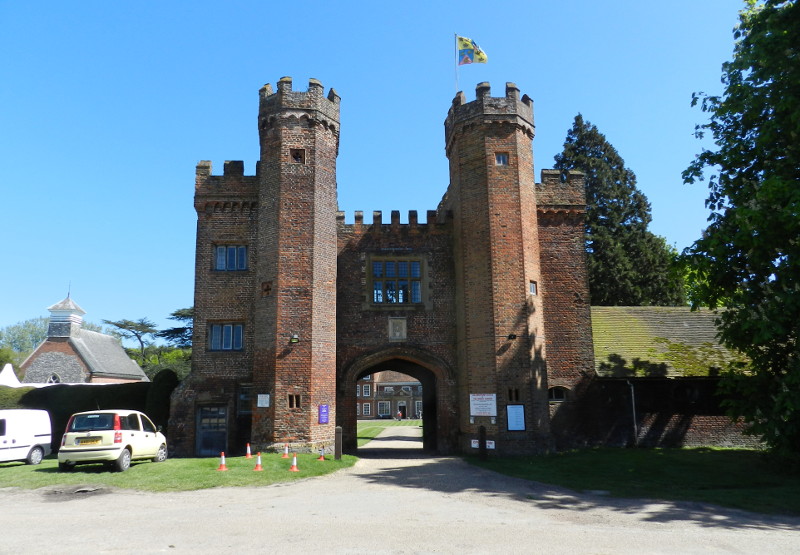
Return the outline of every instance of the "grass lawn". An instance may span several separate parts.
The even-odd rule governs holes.
[[[143,462],[134,462],[129,470],[120,473],[111,471],[102,465],[80,465],[70,472],[59,472],[56,458],[52,456],[46,459],[39,465],[32,466],[21,463],[0,463],[0,488],[15,487],[31,489],[59,485],[84,485],[153,491],[183,491],[219,487],[262,486],[327,474],[352,465],[357,461],[356,457],[345,455],[338,461],[328,454],[325,461],[318,461],[319,454],[297,454],[297,472],[290,471],[293,458],[283,459],[282,454],[270,453],[261,455],[263,471],[255,471],[257,455],[250,459],[243,457],[226,457],[227,471],[218,471],[220,458],[179,458],[169,459],[161,463]]]
[[[603,491],[616,497],[707,502],[723,506],[763,513],[800,514],[800,475],[789,473],[779,468],[761,452],[748,450],[701,448],[685,449],[626,449],[596,448],[537,457],[519,457],[497,458],[482,462],[475,457],[468,457],[470,463],[504,474],[581,491]]]
[[[412,419],[399,421],[392,419],[377,419],[373,420],[359,420],[357,427],[357,445],[360,447],[372,440],[384,429],[388,427],[399,426],[413,426],[418,427],[422,425],[422,421]]]

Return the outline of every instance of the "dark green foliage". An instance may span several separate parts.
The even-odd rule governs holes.
[[[170,410],[170,398],[172,391],[176,388],[179,383],[178,377],[174,371],[167,369],[159,372],[153,378],[146,397],[145,408],[145,412],[153,421],[157,426],[161,426],[166,436]]]
[[[46,387],[29,389],[20,399],[20,404],[27,408],[48,410],[53,426],[53,449],[57,450],[68,420],[73,413],[100,409],[127,409],[144,411],[147,393],[151,384],[147,382],[100,385],[54,385]]]
[[[0,369],[2,369],[6,364],[10,363],[15,366],[18,364],[17,360],[18,358],[16,353],[9,347],[0,347]]]
[[[563,152],[555,157],[555,168],[562,170],[581,170],[586,177],[587,215],[586,239],[591,303],[598,306],[638,306],[647,305],[672,306],[685,304],[683,280],[677,261],[678,254],[664,239],[649,232],[647,228],[651,220],[650,205],[645,196],[636,186],[636,178],[633,172],[624,166],[624,162],[615,149],[597,129],[579,114],[568,133]]]
[[[29,408],[21,404],[21,399],[25,394],[34,389],[31,387],[23,387],[15,388],[4,386],[0,386],[0,409],[8,409]]]
[[[145,360],[145,350],[147,345],[150,345],[146,338],[156,336],[157,330],[154,323],[146,318],[142,318],[136,321],[126,319],[115,321],[103,320],[104,323],[114,327],[113,333],[124,339],[134,339],[139,343],[140,349],[140,364],[143,364]]]
[[[745,377],[740,368],[732,368],[728,385],[731,414],[744,416],[751,432],[758,435],[777,453],[800,458],[800,355],[797,350],[800,333],[800,6],[794,1],[767,0],[764,4],[749,0],[734,33],[735,43],[733,60],[723,64],[724,93],[720,96],[695,95],[694,101],[711,117],[709,122],[697,128],[698,137],[707,132],[713,137],[714,150],[704,150],[684,173],[685,182],[692,183],[709,175],[709,225],[702,238],[686,251],[686,257],[698,279],[694,295],[708,306],[721,308],[718,326],[723,343],[746,354],[751,362]]]
[[[173,312],[169,317],[169,319],[183,323],[183,326],[168,329],[160,331],[155,335],[164,339],[172,346],[179,349],[186,349],[191,348],[192,343],[194,312],[194,307],[179,309]]]

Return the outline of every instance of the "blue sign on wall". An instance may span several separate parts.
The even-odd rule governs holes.
[[[327,424],[329,421],[329,405],[319,405],[318,424]]]

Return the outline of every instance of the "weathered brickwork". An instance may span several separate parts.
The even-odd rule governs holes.
[[[357,381],[365,376],[386,371],[399,372],[421,382],[424,447],[444,454],[476,451],[475,442],[483,437],[497,454],[530,454],[575,445],[618,442],[623,412],[607,411],[609,389],[595,378],[584,240],[584,183],[581,174],[543,170],[541,184],[534,183],[533,142],[533,101],[508,82],[503,96],[493,97],[488,83],[478,84],[474,102],[458,92],[445,120],[445,147],[450,166],[450,183],[437,209],[428,211],[424,224],[413,210],[404,224],[395,210],[386,222],[382,213],[355,213],[351,224],[336,206],[336,174],[339,134],[339,96],[312,78],[307,91],[293,92],[291,78],[282,78],[274,91],[270,84],[261,89],[258,120],[261,154],[254,176],[245,176],[242,162],[226,162],[223,175],[213,175],[210,162],[200,162],[196,171],[195,208],[198,213],[193,371],[174,393],[170,427],[173,452],[186,455],[213,453],[214,449],[241,453],[246,443],[259,450],[332,448],[335,426],[342,426],[344,449],[356,450]],[[220,246],[247,249],[247,267],[220,268]],[[208,333],[224,328],[241,331],[242,340],[221,348]],[[693,419],[698,428],[709,429],[720,424],[711,417]],[[641,412],[642,430],[656,430],[656,420]],[[624,391],[615,386],[616,405]]]

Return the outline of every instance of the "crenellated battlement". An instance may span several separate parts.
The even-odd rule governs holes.
[[[546,169],[541,171],[541,183],[536,183],[537,206],[539,211],[548,212],[585,212],[586,208],[585,183],[585,177],[583,172],[572,170],[562,172],[554,169]]]
[[[389,222],[383,223],[383,211],[372,211],[372,221],[365,223],[363,211],[354,211],[354,222],[350,224],[345,223],[345,212],[339,210],[336,215],[337,226],[342,229],[349,229],[357,233],[385,231],[397,231],[402,230],[424,232],[444,227],[452,220],[452,212],[439,213],[435,210],[428,210],[426,214],[426,223],[420,223],[417,210],[409,210],[408,215],[408,223],[400,224],[400,211],[392,210]]]
[[[520,92],[517,86],[511,82],[506,82],[505,97],[492,97],[490,84],[486,81],[476,85],[476,100],[467,103],[465,94],[459,91],[454,98],[445,121],[445,131],[446,147],[448,151],[455,134],[471,124],[512,123],[518,126],[533,139],[534,134],[533,101],[527,94],[520,98]]]
[[[256,167],[256,176],[244,176],[244,161],[225,161],[222,175],[213,175],[213,166],[211,161],[203,160],[196,165],[195,196],[195,206],[198,211],[207,212],[257,210],[257,204],[259,163]]]
[[[324,97],[324,88],[319,80],[310,78],[307,92],[293,91],[292,77],[282,77],[277,83],[277,91],[274,90],[271,84],[266,84],[259,90],[259,129],[263,129],[272,125],[281,116],[291,116],[301,118],[307,118],[314,122],[322,124],[329,128],[338,135],[340,106],[340,97],[332,87]]]

